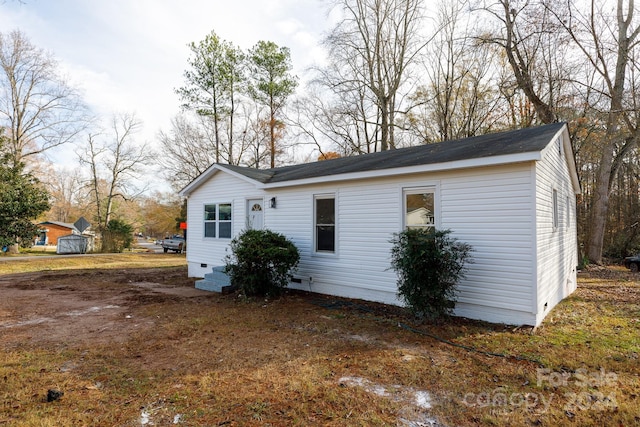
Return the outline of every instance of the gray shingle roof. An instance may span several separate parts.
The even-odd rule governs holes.
[[[45,222],[40,222],[39,225],[45,225],[50,224],[59,226],[73,230],[76,230],[76,228],[74,224],[56,221],[43,221]]]
[[[263,170],[233,165],[218,165],[223,168],[243,175],[264,184],[299,180],[341,174],[371,171],[413,166],[425,165],[488,157],[542,151],[565,124],[560,122],[548,125],[442,142],[350,157],[346,157],[309,163]]]

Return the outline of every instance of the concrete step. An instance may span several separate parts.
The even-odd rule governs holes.
[[[234,290],[232,285],[231,285],[229,276],[224,271],[224,266],[219,267],[213,267],[212,273],[207,273],[204,278],[195,282],[195,288],[212,292],[225,293],[231,292]]]
[[[233,291],[233,286],[229,285],[226,286],[220,283],[217,283],[213,281],[203,279],[195,282],[195,288],[199,289],[212,292],[223,293],[228,293]]]

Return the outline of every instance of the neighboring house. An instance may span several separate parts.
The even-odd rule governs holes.
[[[36,240],[36,245],[51,245],[56,246],[58,243],[58,238],[72,234],[81,234],[73,224],[55,221],[46,221],[38,224],[39,228],[39,234]]]
[[[406,224],[420,224],[423,226],[427,226],[434,225],[435,221],[435,216],[431,209],[428,209],[423,206],[416,208],[411,208],[407,202],[406,216],[405,218]],[[409,202],[409,200],[406,201]],[[432,205],[432,203],[429,204]]]
[[[396,274],[390,267],[391,238],[406,227],[433,227],[452,230],[452,236],[473,246],[473,261],[458,288],[457,315],[494,322],[538,325],[555,305],[576,289],[577,244],[575,195],[580,191],[567,125],[558,123],[539,127],[331,160],[264,170],[215,163],[179,193],[188,199],[189,249],[187,256],[189,277],[202,277],[214,267],[223,265],[231,239],[247,227],[267,228],[285,235],[295,243],[301,254],[299,267],[289,286],[320,293],[398,304]]]

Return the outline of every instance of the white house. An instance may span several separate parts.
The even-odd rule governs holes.
[[[213,165],[181,191],[181,195],[188,198],[188,268],[190,277],[202,277],[215,267],[224,265],[230,240],[247,227],[264,227],[286,235],[299,249],[301,258],[298,270],[290,286],[309,291],[401,305],[397,295],[396,273],[390,269],[391,237],[408,226],[434,227],[452,230],[452,236],[473,246],[473,262],[459,288],[456,315],[493,322],[538,325],[555,305],[576,289],[577,245],[575,196],[580,189],[566,124],[558,123],[538,127],[369,154],[264,170],[220,164]]]

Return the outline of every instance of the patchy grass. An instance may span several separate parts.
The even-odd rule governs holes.
[[[8,257],[0,260],[0,275],[6,274],[61,270],[96,269],[109,269],[155,267],[170,267],[186,265],[186,255],[139,253],[124,253],[122,254],[93,254],[78,256],[55,256],[39,258],[31,258],[22,256]]]
[[[555,308],[538,330],[455,319],[443,324],[416,324],[398,308],[317,295],[292,292],[277,300],[247,300],[234,295],[210,295],[188,298],[161,298],[138,294],[119,321],[139,324],[117,340],[73,341],[26,340],[18,345],[0,347],[0,425],[43,426],[102,425],[277,426],[283,425],[376,426],[400,425],[493,426],[590,426],[639,424],[640,287],[637,276],[611,268],[579,278],[579,291]],[[127,291],[127,282],[151,280],[146,270],[111,271],[104,298]],[[51,388],[62,390],[65,396],[54,402],[46,403],[46,391]],[[74,273],[54,278],[57,286],[73,287]],[[36,325],[32,330],[0,329],[3,334],[37,334]],[[185,278],[174,286],[190,287],[194,282]],[[83,269],[82,286],[91,286]],[[485,353],[497,353],[520,357],[496,357]]]

